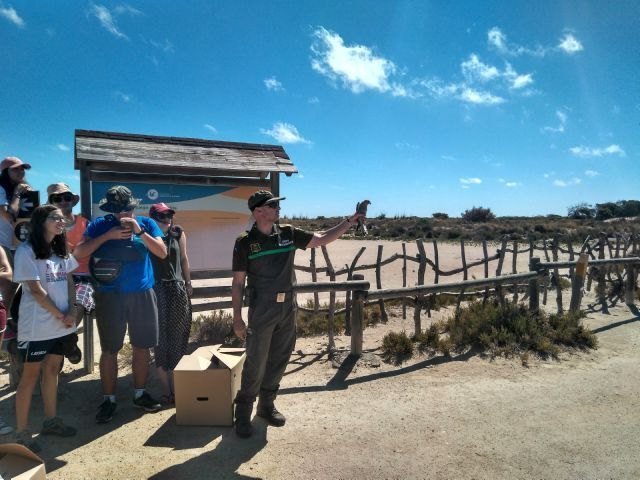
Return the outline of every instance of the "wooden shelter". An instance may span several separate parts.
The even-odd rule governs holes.
[[[268,189],[278,196],[280,192],[280,174],[291,175],[298,172],[282,146],[110,132],[75,130],[75,168],[80,171],[81,213],[88,218],[101,214],[97,205],[109,186],[119,184],[128,185],[140,201],[136,214],[145,215],[152,203],[164,202],[177,211],[176,219],[190,234],[190,257],[196,270],[221,270],[230,268],[230,254],[235,237],[247,226],[250,216],[246,201],[250,194],[257,189]]]

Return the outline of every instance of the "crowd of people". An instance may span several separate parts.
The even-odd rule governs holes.
[[[15,430],[0,418],[0,435],[13,433],[16,441],[36,452],[41,448],[28,428],[31,400],[39,379],[45,417],[40,435],[74,436],[77,430],[57,415],[58,376],[65,357],[76,364],[81,358],[76,331],[85,313],[95,309],[101,352],[99,365],[103,397],[95,418],[99,424],[111,422],[117,408],[118,352],[122,349],[127,331],[132,348],[133,404],[147,412],[155,412],[175,402],[173,371],[186,351],[191,327],[191,274],[187,250],[187,234],[174,221],[175,210],[163,203],[152,204],[147,216],[133,214],[140,204],[129,188],[119,185],[109,188],[97,207],[105,214],[90,221],[72,212],[80,197],[65,183],[54,183],[47,188],[47,202],[31,211],[27,238],[16,242],[14,232],[20,215],[21,197],[31,189],[24,175],[31,166],[16,157],[6,157],[0,167],[0,341],[8,324],[8,306],[19,302],[19,308],[12,308],[13,333],[17,332],[16,360],[22,364],[15,400],[16,412]],[[276,197],[270,191],[259,190],[247,200],[254,224],[236,239],[232,259],[233,331],[246,343],[246,357],[241,378],[241,386],[235,398],[235,432],[241,439],[252,436],[251,418],[254,401],[258,399],[257,414],[273,426],[283,426],[287,420],[276,408],[274,401],[296,340],[295,317],[297,307],[293,287],[295,280],[293,264],[296,250],[323,246],[337,239],[365,216],[357,211],[332,228],[319,233],[279,224],[280,201],[285,197]],[[158,400],[146,390],[152,349],[162,392]],[[242,309],[245,300],[249,305],[247,321],[243,320]]]
[[[147,216],[133,215],[138,203],[127,187],[118,185],[109,189],[98,207],[106,214],[91,221],[73,212],[80,199],[65,182],[48,185],[46,202],[29,212],[29,219],[20,219],[21,196],[31,190],[24,172],[32,167],[16,157],[6,157],[0,167],[0,342],[11,353],[11,339],[15,347],[12,360],[20,366],[15,399],[15,428],[0,418],[0,435],[14,434],[12,441],[25,445],[36,453],[42,448],[29,429],[29,412],[34,391],[39,386],[43,403],[44,419],[39,435],[74,436],[77,430],[57,415],[57,397],[58,379],[65,357],[74,364],[82,359],[76,331],[86,312],[95,311],[101,347],[100,370],[103,398],[96,415],[96,423],[108,423],[116,410],[117,357],[127,331],[133,349],[134,405],[149,413],[174,404],[172,371],[186,351],[191,323],[191,288],[186,232],[172,221],[176,212],[163,203],[152,205]],[[151,356],[150,349],[155,349],[155,362],[163,393],[158,401],[145,389]],[[17,223],[28,222],[27,236],[23,239],[14,239]],[[8,325],[11,331],[2,342]]]

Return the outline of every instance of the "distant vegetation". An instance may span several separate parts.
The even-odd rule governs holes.
[[[601,203],[594,206],[587,203],[580,203],[568,208],[568,217],[574,219],[586,219],[605,220],[617,218],[624,218],[640,216],[640,201],[634,200],[622,200],[624,201]]]
[[[466,211],[468,218],[450,218],[445,214],[436,212],[433,217],[393,216],[381,214],[367,220],[369,235],[365,238],[374,240],[378,239],[399,240],[412,242],[419,238],[427,240],[435,239],[442,240],[466,240],[477,241],[502,239],[505,235],[512,239],[524,240],[531,239],[535,240],[557,236],[576,242],[583,242],[587,236],[596,237],[602,232],[608,233],[621,232],[636,233],[640,232],[640,222],[636,220],[621,220],[605,222],[592,216],[572,218],[555,215],[528,217],[495,217],[489,208],[475,207]],[[341,217],[312,219],[299,217],[289,218],[284,217],[282,223],[291,223],[302,228],[313,230],[325,230],[334,226],[343,219]]]

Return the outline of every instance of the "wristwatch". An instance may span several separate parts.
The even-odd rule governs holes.
[[[144,228],[143,230],[142,228],[139,233],[135,233],[134,231],[134,235],[136,235],[138,237],[142,236],[145,232]]]

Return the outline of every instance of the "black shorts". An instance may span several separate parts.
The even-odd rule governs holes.
[[[24,363],[34,363],[43,361],[47,354],[51,354],[63,356],[67,352],[71,345],[76,345],[78,338],[76,332],[65,336],[47,340],[29,341],[22,341],[18,342],[18,352],[21,358]]]

